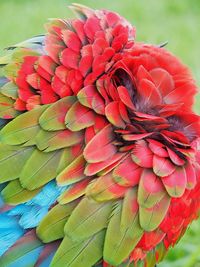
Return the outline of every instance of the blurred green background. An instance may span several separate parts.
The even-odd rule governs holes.
[[[75,2],[87,5],[94,8],[104,8],[116,11],[128,19],[133,24],[137,27],[137,40],[155,44],[159,44],[168,41],[167,48],[181,58],[183,62],[190,67],[197,82],[200,86],[200,0],[120,0],[115,0],[111,1],[105,0],[81,0],[83,1],[76,0]],[[50,18],[58,17],[62,18],[71,17],[72,13],[66,7],[75,1],[64,0],[0,0],[0,50],[7,46],[14,44],[30,37],[44,32],[43,24]],[[178,245],[170,251],[165,261],[158,266],[161,267],[200,267],[200,221],[194,222]],[[200,114],[200,98],[198,94],[195,107],[196,111]]]

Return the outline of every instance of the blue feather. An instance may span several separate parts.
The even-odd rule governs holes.
[[[30,210],[26,213],[24,213],[19,221],[20,226],[21,226],[25,229],[37,227],[40,222],[43,218],[48,212],[48,207],[47,207],[34,206],[30,208]]]
[[[25,203],[12,207],[7,211],[1,214],[0,215],[0,256],[4,253],[22,237],[26,233],[28,229],[37,227],[40,222],[43,218],[48,212],[51,207],[57,200],[58,196],[68,187],[61,187],[57,186],[56,182],[57,181],[53,180],[43,187],[41,191],[32,199]],[[53,252],[50,256],[45,259],[41,266],[44,267],[48,266],[48,264],[53,256]],[[4,204],[3,200],[0,195],[0,207],[5,205]],[[15,266],[19,265],[20,267],[23,266],[21,263],[19,264],[15,262]],[[3,188],[5,185],[0,186],[0,193]],[[30,254],[29,257],[33,257],[33,254]]]
[[[66,185],[65,187],[61,187],[57,186],[55,179],[44,186],[43,188],[34,198],[27,202],[27,205],[32,204],[36,204],[42,206],[47,206],[49,207],[55,203],[57,199],[64,190],[66,190]]]
[[[6,214],[0,214],[0,256],[8,250],[18,239],[22,237],[24,233],[24,229],[23,228],[19,226],[17,219]]]
[[[10,216],[20,216],[27,212],[29,212],[30,208],[30,206],[26,206],[25,204],[22,204],[18,205],[9,210],[8,213]]]
[[[48,212],[49,208],[54,204],[59,196],[66,188],[67,187],[58,187],[56,184],[55,180],[50,182],[46,185],[43,188],[34,198],[25,203],[16,206],[11,209],[8,213],[10,216],[18,216],[19,218],[19,225],[25,229],[33,228],[37,226],[43,218]]]

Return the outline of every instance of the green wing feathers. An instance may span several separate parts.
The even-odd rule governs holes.
[[[103,260],[114,266],[131,266],[127,259],[146,231],[152,231],[158,227],[166,213],[170,199],[164,192],[153,193],[145,191],[145,172],[138,187],[134,186],[131,190],[126,188],[121,191],[122,186],[115,181],[115,173],[109,173],[98,178],[94,177],[87,177],[84,172],[87,163],[82,154],[83,150],[83,129],[72,131],[65,126],[65,118],[69,108],[74,102],[74,98],[67,97],[51,105],[43,105],[25,113],[20,114],[5,126],[0,132],[0,183],[9,182],[2,192],[4,200],[9,204],[14,205],[24,203],[34,197],[48,181],[55,179],[60,186],[67,186],[58,199],[58,203],[51,209],[38,226],[36,231],[37,235],[44,243],[49,243],[63,238],[50,267],[69,266],[94,266]],[[150,262],[155,262],[150,254]]]

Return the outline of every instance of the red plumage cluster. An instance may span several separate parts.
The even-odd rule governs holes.
[[[52,20],[47,26],[48,33],[45,38],[44,55],[26,55],[20,65],[17,77],[11,77],[19,87],[19,94],[14,106],[19,111],[31,110],[39,105],[52,103],[65,96],[76,96],[77,102],[73,104],[66,116],[67,126],[70,131],[80,131],[84,138],[84,145],[82,151],[84,158],[80,163],[85,177],[90,179],[81,181],[79,185],[80,189],[87,188],[86,193],[98,201],[104,201],[123,198],[130,188],[138,187],[137,199],[133,199],[130,210],[134,213],[139,210],[139,219],[141,227],[145,230],[130,257],[135,262],[145,257],[149,251],[155,248],[157,260],[161,256],[161,246],[168,247],[175,244],[184,233],[189,223],[197,217],[199,209],[200,191],[199,138],[200,133],[199,118],[192,110],[194,96],[197,90],[195,83],[188,69],[174,56],[161,47],[139,43],[135,42],[135,28],[118,15],[107,11],[94,11],[83,8],[80,12],[82,18],[69,21],[61,20]],[[87,186],[93,176],[97,180]]]

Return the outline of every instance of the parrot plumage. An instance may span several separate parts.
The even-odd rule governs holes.
[[[46,25],[46,34],[38,36],[6,49],[5,54],[0,61],[0,267],[7,267],[101,267],[153,267],[162,260],[169,248],[177,243],[191,222],[198,217],[200,206],[200,118],[192,110],[197,87],[188,69],[176,57],[160,46],[139,43],[135,41],[135,28],[116,13],[104,10],[93,10],[81,5],[75,4],[70,7],[78,14],[78,19],[52,19]]]

